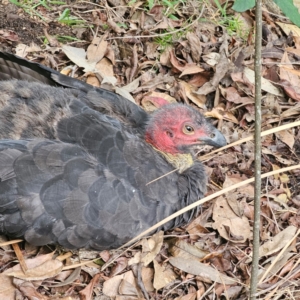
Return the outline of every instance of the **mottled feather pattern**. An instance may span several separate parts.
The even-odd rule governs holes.
[[[207,181],[203,165],[197,160],[189,167],[182,172],[174,171],[174,166],[168,162],[154,146],[145,142],[145,128],[149,125],[151,118],[143,109],[124,98],[109,91],[92,87],[82,82],[62,75],[46,67],[0,52],[0,81],[1,94],[0,105],[0,183],[0,232],[15,238],[23,237],[33,245],[58,244],[71,249],[84,247],[100,250],[118,247],[166,217],[203,197],[206,190]],[[199,211],[195,208],[164,225],[160,229],[165,230],[185,224]],[[197,112],[179,105],[178,110],[186,110],[187,114],[198,114],[194,121],[199,128],[203,125],[209,132],[213,127]],[[224,144],[225,139],[218,131],[214,131],[217,137],[221,137],[220,145]]]
[[[45,140],[13,141],[0,140],[0,162],[7,162],[7,170],[2,167],[0,189],[2,195],[8,195],[9,207],[1,201],[1,231],[13,237],[25,236],[26,240],[33,244],[58,243],[70,249],[82,247],[100,249],[114,248],[120,246],[134,236],[182,207],[182,203],[178,203],[178,183],[188,183],[188,174],[171,174],[149,184],[147,183],[174,169],[151,146],[141,141],[139,137],[123,129],[123,125],[118,121],[111,122],[110,117],[94,111],[86,107],[82,109],[83,113],[62,120],[56,128],[56,134],[62,142]],[[191,198],[196,200],[204,195],[205,183],[200,188],[197,182],[197,192],[191,195],[181,187],[182,198],[188,203]],[[191,213],[186,216],[180,217],[161,228],[166,229],[177,226],[190,219]],[[18,220],[18,231],[12,219],[12,213],[14,220]],[[9,149],[13,150],[9,161],[7,157]],[[199,163],[199,167],[204,177],[203,166]],[[28,129],[32,125],[28,122]]]

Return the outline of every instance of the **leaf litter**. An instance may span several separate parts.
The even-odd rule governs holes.
[[[36,9],[43,19],[5,1],[0,4],[0,29],[1,49],[49,66],[69,75],[116,92],[150,111],[156,109],[157,101],[184,102],[200,110],[225,134],[228,142],[235,142],[252,135],[254,126],[254,68],[253,11],[247,11],[237,18],[244,30],[234,32],[224,25],[224,18],[234,15],[229,6],[223,16],[213,2],[173,1],[150,2],[117,0],[106,2],[100,0],[96,3],[81,1],[67,5],[73,18],[83,20],[85,25],[73,27],[59,24],[57,16],[64,9],[53,4],[48,10],[39,2]],[[165,233],[159,232],[126,249],[100,252],[81,251],[59,258],[60,248],[53,254],[49,247],[37,248],[23,244],[21,253],[28,268],[25,274],[16,262],[14,252],[3,242],[1,249],[0,295],[2,299],[48,299],[219,299],[248,299],[251,266],[253,211],[253,185],[249,184],[202,205],[201,214],[184,227]],[[260,246],[260,267],[258,299],[283,299],[299,297],[299,239],[298,235],[300,199],[299,169],[271,177],[262,180]],[[263,131],[299,120],[300,43],[299,28],[279,16],[264,10],[262,63],[263,97],[262,101]],[[254,173],[254,147],[250,140],[208,157],[204,162],[210,176],[208,190],[209,194],[252,177]],[[299,126],[262,137],[262,167],[263,173],[299,163],[300,145]],[[209,153],[209,149],[203,148],[199,156]]]

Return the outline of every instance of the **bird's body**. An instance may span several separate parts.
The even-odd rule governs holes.
[[[203,166],[200,162],[194,159],[193,153],[200,144],[223,145],[225,140],[221,133],[208,123],[201,114],[189,107],[178,104],[164,106],[150,116],[137,106],[125,99],[110,92],[91,88],[84,84],[78,90],[71,78],[72,89],[52,87],[43,83],[18,80],[9,80],[0,82],[0,177],[0,232],[13,237],[24,237],[29,242],[36,245],[58,243],[67,248],[80,248],[105,249],[118,247],[164,218],[185,206],[203,197],[206,189],[206,178]],[[0,59],[0,79],[22,78],[20,72],[11,67],[9,72],[2,69],[11,61]],[[188,222],[197,210],[179,216],[162,227],[163,231]],[[189,164],[181,163],[187,155],[191,160]],[[46,67],[49,76],[58,75]],[[170,172],[178,167],[180,171]],[[10,73],[13,69],[18,76]],[[24,61],[30,67],[30,62]]]

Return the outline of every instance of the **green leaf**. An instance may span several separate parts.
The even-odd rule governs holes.
[[[285,15],[286,16],[296,25],[299,27],[300,27],[300,15],[298,11],[298,8],[293,4],[293,0],[274,0],[274,1],[280,8]]]
[[[243,12],[254,7],[255,5],[255,0],[236,0],[233,5],[232,8],[233,9],[238,12]]]

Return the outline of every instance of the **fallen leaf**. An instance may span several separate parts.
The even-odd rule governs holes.
[[[163,263],[162,267],[155,259],[153,260],[154,266],[154,271],[155,269],[153,285],[156,290],[158,290],[166,286],[175,280],[177,276],[171,268],[167,268]]]
[[[292,134],[287,130],[281,130],[283,131],[276,132],[276,134],[277,138],[278,138],[287,145],[288,145],[290,149],[292,149],[294,145],[295,141],[294,139],[294,135]]]
[[[84,68],[84,72],[95,72],[95,70],[96,62],[91,62],[87,61],[86,57],[86,53],[84,49],[80,48],[72,47],[71,46],[63,45],[62,48],[65,53],[70,60],[74,63],[80,67]]]
[[[195,104],[199,107],[201,108],[205,108],[206,98],[206,96],[205,95],[201,95],[197,93],[196,92],[196,88],[184,81],[180,81],[180,85],[182,89],[185,93],[188,98]]]
[[[179,257],[189,259],[193,258],[203,259],[208,253],[208,251],[205,251],[199,248],[184,241],[185,240],[175,238],[169,241],[168,240],[169,247],[168,252],[174,257],[181,256]]]
[[[200,73],[204,71],[204,69],[194,64],[187,64],[182,72],[179,77],[180,78],[184,76],[185,75],[190,75]]]
[[[283,230],[273,237],[272,237],[266,242],[262,245],[260,246],[259,251],[259,257],[262,258],[260,257],[271,255],[279,251],[287,245],[295,235],[297,230],[298,229],[294,226],[288,226]],[[251,261],[253,259],[252,258],[247,260],[247,263]],[[250,253],[249,256],[252,256],[252,253]]]
[[[280,26],[283,31],[284,31],[287,36],[292,32],[293,34],[293,36],[300,36],[300,28],[298,26],[291,24],[279,22],[276,22],[276,24]]]
[[[94,38],[91,43],[87,49],[87,54],[86,52],[87,58],[87,60],[92,63],[98,63],[104,56],[107,50],[108,44],[107,40],[106,42],[107,34],[102,35],[104,36]]]
[[[237,243],[245,242],[246,240],[250,239],[252,235],[251,232],[249,221],[244,215],[238,216],[232,209],[228,202],[225,198],[221,196],[216,199],[213,210],[213,218],[215,222],[213,224],[213,228],[218,230],[218,231],[223,238],[232,242]]]
[[[43,280],[47,278],[53,277],[59,273],[62,269],[64,264],[60,261],[56,259],[52,260],[49,260],[36,267],[28,269],[26,273],[26,274],[22,271],[21,270],[13,271],[6,273],[4,275],[16,277],[22,279],[30,281],[31,280]]]
[[[163,243],[164,232],[162,231],[158,231],[160,232],[155,233],[151,238],[143,240],[143,253],[144,255],[141,260],[144,264],[144,266],[146,266],[151,262],[152,262],[158,253],[159,253]]]
[[[233,279],[227,276],[222,274],[216,270],[216,269],[205,264],[201,263],[196,260],[190,260],[178,257],[172,257],[168,260],[173,266],[187,273],[202,277],[203,278],[210,281],[211,282],[216,282],[228,285],[236,283],[236,280]]]
[[[261,80],[262,83],[261,87],[264,91],[268,92],[277,96],[283,96],[282,92],[276,87],[268,80],[262,77]],[[255,81],[254,71],[246,67],[245,66],[243,73],[244,75],[251,84],[254,85]]]

